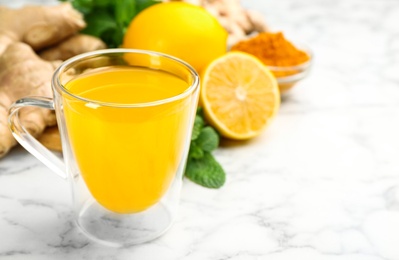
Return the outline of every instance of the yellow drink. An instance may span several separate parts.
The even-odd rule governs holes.
[[[89,190],[95,199],[103,206],[112,211],[120,213],[132,213],[144,210],[158,202],[168,189],[182,161],[183,152],[187,145],[184,141],[188,133],[186,129],[190,115],[190,99],[176,100],[165,104],[120,108],[121,103],[125,105],[157,101],[178,95],[188,89],[189,84],[180,78],[161,71],[116,66],[94,70],[68,82],[65,87],[72,93],[81,97],[92,100],[94,103],[78,101],[67,96],[63,98],[64,113],[72,150],[83,178]],[[113,104],[98,104],[104,102]]]

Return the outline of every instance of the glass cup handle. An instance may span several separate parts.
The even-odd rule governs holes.
[[[19,119],[19,115],[18,111],[22,108],[28,106],[34,106],[48,109],[55,110],[54,103],[52,99],[44,97],[30,97],[28,98],[24,98],[17,101],[12,105],[9,111],[9,115],[8,120],[9,127],[14,137],[22,146],[39,160],[52,170],[59,176],[64,179],[67,179],[67,175],[65,172],[65,166],[63,161],[56,156],[49,150],[46,148],[29,133],[21,123]]]

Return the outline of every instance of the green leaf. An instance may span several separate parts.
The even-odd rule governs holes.
[[[102,38],[101,37],[105,32],[115,30],[117,27],[116,21],[112,18],[113,17],[103,10],[100,9],[96,11],[98,12],[94,12],[85,16],[85,21],[86,19],[87,27],[81,32],[91,35]]]
[[[161,0],[136,0],[136,4],[137,10],[138,13],[152,5],[162,2]]]
[[[112,6],[115,1],[113,0],[90,0],[94,3],[92,4],[98,7],[103,7]],[[83,0],[78,0],[81,1]]]
[[[193,158],[198,159],[203,157],[204,155],[204,151],[197,145],[195,141],[191,142],[190,148],[188,156],[189,158]]]
[[[196,143],[205,151],[210,152],[214,150],[218,147],[219,143],[219,137],[217,133],[212,127],[208,126],[205,126],[201,131],[197,139],[196,138]]]
[[[201,131],[204,126],[204,122],[203,118],[198,115],[196,115],[195,118],[193,129],[192,133],[191,140],[193,140],[197,139],[200,134]]]
[[[223,169],[220,165],[209,152],[204,152],[204,156],[202,158],[196,159],[193,158],[189,159],[186,167],[185,176],[194,182],[202,186],[209,188],[220,188],[225,182],[225,177],[226,179],[225,173]]]
[[[65,2],[70,2],[74,8],[75,9],[84,14],[86,14],[90,13],[94,5],[93,0],[60,0],[58,1]]]
[[[161,2],[161,0],[59,0],[66,2],[71,2],[74,8],[84,14],[84,16],[87,26],[82,32],[91,35],[101,38],[106,43],[109,48],[118,47],[122,44],[124,35],[132,19],[142,10],[154,4]]]
[[[128,26],[133,18],[136,14],[136,5],[135,0],[116,0],[115,3],[115,18],[117,22],[117,23],[122,31]]]
[[[196,115],[200,116],[200,117],[204,118],[203,109],[202,107],[198,107],[196,113]]]
[[[106,42],[108,47],[111,48],[115,48],[119,47],[122,42],[123,38],[123,35],[120,30],[107,30],[101,35],[101,39],[105,42]]]

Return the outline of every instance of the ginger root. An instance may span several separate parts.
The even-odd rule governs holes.
[[[99,39],[95,37],[87,35],[81,34],[77,34],[61,42],[59,45],[51,47],[40,52],[39,51],[39,55],[42,59],[51,61],[54,60],[65,60],[76,55],[86,52],[96,50],[105,49],[106,47],[105,43]]]
[[[77,54],[98,49],[105,48],[105,44],[95,38],[75,34],[86,26],[81,14],[73,9],[68,2],[57,6],[29,6],[18,9],[12,9],[5,7],[0,7],[0,158],[4,156],[16,143],[7,125],[8,111],[13,102],[23,97],[32,96],[39,96],[52,97],[51,78],[54,71],[60,64],[62,60],[67,59]],[[55,113],[49,110],[33,107],[28,107],[20,110],[20,119],[22,124],[33,136],[38,137],[42,134],[46,127],[56,125]],[[34,51],[40,51],[41,55],[50,61],[46,61],[38,56]],[[58,147],[51,143],[48,148]],[[57,132],[49,132],[54,137]]]
[[[7,47],[0,59],[0,80],[1,84],[0,89],[0,157],[4,156],[16,142],[7,126],[8,110],[12,103],[21,98],[27,96],[39,96],[52,97],[50,82],[56,64],[41,60],[35,53],[30,46],[23,43],[13,43]],[[24,126],[32,135],[37,137],[42,133],[46,126],[56,125],[55,115],[50,110],[33,107],[21,109],[20,118],[21,122]]]
[[[44,145],[46,147],[51,150],[61,152],[62,150],[60,135],[59,130],[57,126],[50,126],[52,127],[47,127],[43,133],[38,139],[38,141]]]
[[[186,2],[204,7],[209,13],[216,17],[222,26],[226,29],[229,34],[228,41],[228,45],[231,46],[240,41],[244,39],[250,34],[256,32],[265,32],[269,30],[261,14],[256,11],[252,10],[247,10],[240,5],[240,0],[164,0],[165,2],[174,1],[181,1]]]
[[[0,55],[11,42],[16,42],[21,41],[26,43],[31,46],[34,50],[38,50],[54,44],[74,34],[85,27],[85,23],[81,14],[72,8],[72,7],[68,2],[57,6],[27,6],[20,9],[13,9],[2,6],[0,8]]]

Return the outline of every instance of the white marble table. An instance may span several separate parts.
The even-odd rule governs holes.
[[[267,1],[243,0],[244,5],[262,11],[272,29],[282,30],[290,37],[309,43],[316,55],[312,73],[284,98],[278,117],[260,137],[247,143],[226,143],[215,154],[227,171],[227,182],[223,188],[216,190],[202,188],[188,181],[184,183],[179,219],[166,235],[150,243],[121,249],[108,248],[95,244],[82,235],[72,223],[69,187],[48,169],[21,148],[14,149],[10,155],[0,161],[0,260],[31,259],[43,260],[66,259],[125,259],[250,260],[254,259],[281,260],[399,260],[399,11],[399,0],[271,0]]]

